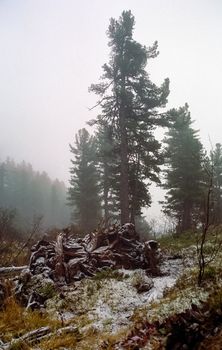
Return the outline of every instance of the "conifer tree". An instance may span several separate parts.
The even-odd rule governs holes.
[[[22,231],[30,229],[33,221],[33,217],[43,216],[43,223],[45,227],[56,226],[63,227],[69,223],[69,211],[66,204],[66,198],[67,190],[64,184],[57,180],[53,183],[45,171],[41,173],[34,171],[31,165],[23,161],[19,164],[17,164],[12,160],[8,159],[0,164],[0,208],[4,209],[16,209],[16,223]],[[52,194],[55,182],[56,183],[57,195],[52,200]],[[58,214],[52,215],[53,210]]]
[[[103,213],[105,224],[107,226],[111,219],[118,219],[119,199],[119,181],[117,180],[119,171],[119,148],[117,142],[113,139],[112,134],[112,129],[109,125],[105,124],[99,126],[96,134],[98,150],[97,151],[97,155],[99,166],[100,176],[101,194]]]
[[[70,150],[74,158],[71,160],[72,166],[70,170],[71,177],[70,182],[70,186],[68,190],[68,202],[73,208],[73,221],[79,225],[80,229],[87,233],[96,228],[97,225],[100,218],[100,203],[99,190],[100,192],[99,183],[99,175],[96,163],[96,142],[94,137],[89,135],[88,131],[84,128],[79,130],[75,137],[75,142],[74,146],[70,145]]]
[[[159,108],[165,106],[169,92],[169,81],[167,78],[159,88],[151,81],[148,74],[145,69],[148,60],[154,58],[158,55],[157,42],[148,48],[135,41],[133,37],[134,25],[134,17],[130,11],[124,11],[118,20],[111,18],[108,30],[109,45],[111,49],[109,62],[103,66],[102,82],[98,84],[92,84],[90,90],[99,95],[100,99],[98,103],[102,111],[96,121],[92,121],[92,123],[103,124],[104,120],[112,129],[113,135],[119,146],[119,181],[121,222],[122,224],[130,220],[130,210],[131,212],[131,220],[135,214],[132,205],[138,196],[137,206],[141,208],[141,205],[148,203],[149,196],[147,187],[144,181],[146,174],[156,173],[158,169],[159,159],[156,159],[160,145],[155,139],[153,132],[157,126],[165,126],[167,121],[164,114],[159,114]],[[148,172],[146,166],[149,158]],[[143,155],[138,157],[139,152]]]
[[[204,193],[203,184],[203,176],[204,176],[202,167],[203,153],[202,146],[198,138],[198,132],[192,128],[192,122],[187,103],[185,106],[178,109],[172,109],[169,113],[174,120],[175,120],[169,131],[165,140],[167,146],[166,153],[166,165],[168,165],[166,172],[166,181],[163,187],[167,190],[166,199],[164,206],[164,212],[171,217],[176,218],[177,224],[177,229],[178,233],[191,229],[195,221],[196,214],[200,212],[201,204],[203,200]]]
[[[215,148],[211,153],[210,157],[213,168],[213,214],[212,212],[213,220],[214,224],[221,224],[222,222],[222,147],[220,143],[217,143]]]

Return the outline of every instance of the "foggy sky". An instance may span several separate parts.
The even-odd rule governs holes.
[[[209,148],[209,136],[213,143],[222,142],[221,122],[222,80],[222,47],[221,43],[222,33],[222,1],[218,0],[161,0],[84,0],[80,1],[70,0],[0,0],[0,158],[1,162],[7,155],[19,162],[23,160],[31,163],[35,170],[46,171],[53,178],[58,178],[68,183],[70,162],[69,143],[73,143],[74,136],[78,129],[85,126],[86,121],[96,116],[97,111],[90,112],[89,108],[95,104],[97,97],[87,91],[91,83],[96,83],[102,73],[101,66],[108,61],[108,52],[106,32],[110,17],[118,18],[123,10],[131,9],[136,19],[135,38],[142,44],[149,46],[158,39],[160,55],[149,63],[147,68],[153,81],[159,84],[168,76],[170,80],[170,92],[168,108],[189,104],[192,118],[196,120],[194,127],[200,130],[201,139],[205,146]]]

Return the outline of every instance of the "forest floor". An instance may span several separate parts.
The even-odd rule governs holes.
[[[48,299],[45,310],[29,311],[17,304],[12,295],[7,299],[4,308],[0,313],[0,349],[17,350],[24,350],[33,349],[37,350],[64,349],[92,350],[107,349],[205,349],[222,349],[222,281],[221,252],[217,253],[216,257],[206,269],[202,285],[198,288],[197,281],[198,270],[195,237],[187,234],[180,237],[167,236],[160,239],[160,245],[163,252],[163,261],[161,265],[161,275],[155,277],[147,276],[143,270],[112,270],[108,269],[98,273],[92,278],[84,279],[70,286],[64,287]],[[50,328],[50,334],[38,343],[30,345],[25,335],[42,327]],[[206,254],[210,255],[212,251],[213,239],[206,244]],[[61,333],[61,329],[72,329],[72,331]]]

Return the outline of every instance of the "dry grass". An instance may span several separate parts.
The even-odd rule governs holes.
[[[19,340],[15,342],[10,346],[9,350],[31,350],[31,347],[29,345],[22,341]]]
[[[0,312],[0,333],[2,340],[6,342],[11,340],[13,338],[19,337],[25,333],[38,328],[45,326],[50,326],[53,330],[62,325],[60,321],[53,320],[49,318],[49,316],[38,311],[27,311],[18,304],[13,297],[9,297],[5,303],[4,310]]]
[[[130,329],[126,328],[122,329],[114,334],[113,333],[101,332],[97,329],[92,326],[88,328],[88,329],[84,334],[84,336],[81,341],[76,344],[76,350],[99,350],[97,349],[104,350],[113,350],[115,344],[123,340],[127,335]]]
[[[50,338],[50,339],[42,341],[39,346],[43,350],[51,350],[65,348],[72,349],[76,349],[76,345],[77,341],[75,337],[75,335],[72,335],[68,334],[70,335],[56,336]]]
[[[1,243],[0,256],[0,265],[3,266],[8,266],[13,265],[18,266],[27,265],[29,260],[30,254],[30,249],[26,247],[23,250],[22,248],[24,244],[23,242],[13,241],[2,241]],[[21,253],[17,256],[17,252],[20,251],[21,249]]]

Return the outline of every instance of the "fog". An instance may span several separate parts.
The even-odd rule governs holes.
[[[73,143],[74,136],[78,129],[84,126],[86,121],[95,117],[99,110],[88,111],[96,102],[96,96],[87,92],[91,83],[97,83],[102,72],[101,66],[108,60],[108,50],[106,32],[110,17],[118,18],[123,10],[131,9],[136,19],[135,38],[141,43],[148,46],[158,39],[160,55],[148,64],[148,70],[154,82],[159,83],[168,76],[170,80],[170,94],[167,108],[177,107],[187,102],[190,107],[192,119],[195,119],[195,128],[200,130],[201,139],[205,146],[209,148],[209,136],[213,143],[222,142],[221,128],[222,72],[220,68],[222,60],[222,2],[218,0],[175,1],[145,0],[136,1],[130,0],[117,1],[87,0],[83,1],[67,0],[40,0],[36,1],[20,0],[0,0],[0,110],[1,131],[0,144],[0,161],[8,156],[19,162],[23,160],[31,163],[36,170],[45,171],[53,178],[58,178],[68,184],[70,161],[69,143]],[[154,214],[158,211],[155,204],[150,212]],[[160,197],[160,191],[153,190],[155,197]]]

